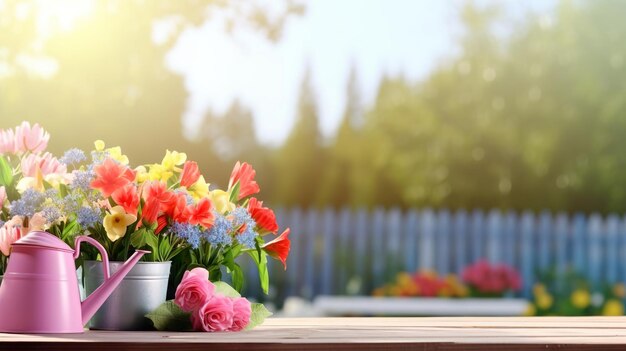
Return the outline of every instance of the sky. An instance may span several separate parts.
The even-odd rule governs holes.
[[[462,32],[458,15],[463,1],[391,0],[317,0],[307,2],[305,15],[289,19],[279,42],[273,43],[257,33],[239,29],[233,36],[223,32],[220,21],[214,19],[197,28],[186,30],[167,57],[168,67],[184,76],[186,87],[190,93],[184,118],[187,133],[192,138],[194,128],[208,109],[221,114],[236,98],[253,111],[258,140],[270,146],[283,143],[294,123],[301,80],[307,67],[311,69],[313,86],[316,93],[321,131],[325,137],[332,138],[341,118],[345,104],[347,79],[352,65],[356,68],[363,102],[366,108],[375,97],[380,79],[383,75],[402,75],[411,80],[422,80],[435,68],[454,55],[458,49],[456,44]],[[544,12],[554,1],[533,0],[528,2],[503,1],[508,11],[514,13],[531,9]]]

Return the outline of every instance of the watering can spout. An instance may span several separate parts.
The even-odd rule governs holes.
[[[136,250],[134,254],[124,263],[116,273],[109,277],[109,273],[108,260],[103,261],[104,277],[105,279],[101,286],[100,286],[82,302],[81,306],[82,316],[82,322],[84,326],[93,316],[129,272],[141,258],[145,254],[151,251],[140,250]]]

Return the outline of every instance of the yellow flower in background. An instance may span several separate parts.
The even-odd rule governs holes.
[[[616,297],[624,299],[622,298],[626,297],[626,286],[622,283],[618,283],[613,286],[613,293]]]
[[[571,294],[570,298],[572,303],[576,308],[583,309],[589,306],[591,299],[590,292],[585,289],[577,289]]]
[[[135,178],[136,182],[140,184],[150,179],[149,175],[145,166],[139,166],[135,168],[136,176]]]
[[[111,209],[109,214],[106,215],[103,221],[103,225],[106,231],[108,238],[113,242],[123,237],[126,233],[126,229],[130,224],[134,223],[137,219],[136,215],[127,214],[122,206],[116,206]]]
[[[129,161],[128,157],[122,153],[121,147],[118,146],[110,148],[106,149],[107,153],[108,151],[108,156],[124,165],[128,165]]]
[[[124,165],[128,165],[129,161],[128,157],[122,153],[121,147],[119,146],[112,147],[105,150],[106,145],[104,141],[100,140],[96,140],[94,143],[95,150],[100,152],[105,151],[108,153],[108,156]]]
[[[161,165],[166,171],[174,171],[181,172],[182,170],[175,166],[180,166],[186,161],[187,157],[185,153],[181,153],[174,151],[166,150],[166,154],[163,159]]]
[[[545,285],[538,283],[533,286],[533,294],[536,296],[546,293]]]
[[[45,192],[44,179],[40,167],[37,167],[36,170],[35,177],[24,177],[20,179],[16,186],[16,190],[21,194],[28,189],[33,189],[39,192]]]
[[[534,305],[535,304],[529,304],[527,308],[524,313],[525,316],[533,316],[537,314],[536,309]]]
[[[541,309],[548,309],[552,306],[553,302],[553,296],[548,293],[543,293],[536,296],[536,302],[537,306]]]
[[[170,177],[171,178],[173,176],[173,172],[171,171],[166,170],[162,165],[158,164],[154,164],[150,166],[149,167],[148,176],[149,180],[155,181],[156,180],[161,181],[166,183]]]
[[[196,200],[206,197],[209,195],[209,184],[205,182],[204,176],[200,175],[200,176],[197,181],[193,184],[187,189],[189,194]]]
[[[218,213],[222,214],[233,211],[235,209],[235,205],[230,202],[230,195],[228,192],[221,190],[217,189],[210,192],[208,196],[209,199],[213,204],[215,208]]]
[[[602,311],[602,314],[606,316],[620,316],[624,314],[624,307],[622,303],[618,300],[614,299],[609,299],[606,303]]]
[[[95,150],[98,151],[104,151],[105,145],[104,141],[100,140],[96,140],[94,143]]]

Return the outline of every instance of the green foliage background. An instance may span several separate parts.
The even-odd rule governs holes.
[[[550,18],[530,15],[512,24],[497,7],[466,4],[460,14],[464,27],[457,54],[446,59],[423,81],[411,81],[401,76],[382,76],[375,101],[361,101],[357,71],[352,71],[346,91],[348,101],[338,133],[329,140],[319,133],[315,92],[310,83],[311,71],[304,72],[299,102],[297,120],[285,144],[275,149],[259,144],[252,126],[252,112],[236,100],[224,116],[207,111],[198,140],[184,139],[181,120],[187,95],[180,76],[166,68],[164,58],[183,30],[204,23],[215,12],[232,13],[233,25],[252,25],[272,40],[278,40],[286,18],[303,10],[288,0],[281,15],[270,17],[261,7],[229,1],[97,1],[98,12],[71,31],[56,33],[43,41],[37,38],[35,13],[18,20],[11,11],[19,2],[5,1],[0,16],[0,64],[11,69],[11,75],[0,75],[0,127],[11,127],[25,119],[43,124],[53,135],[51,147],[56,153],[75,145],[88,149],[95,138],[104,138],[109,145],[120,145],[136,163],[157,161],[165,148],[183,150],[203,166],[207,179],[226,182],[232,162],[239,159],[254,163],[263,191],[261,196],[273,205],[297,206],[427,206],[453,208],[499,208],[576,211],[621,212],[626,211],[626,66],[626,21],[626,2],[606,0],[560,1]],[[52,57],[58,64],[58,72],[48,79],[31,74],[19,64],[24,55]],[[153,21],[170,16],[179,18],[176,31],[166,43],[157,45],[150,39]],[[511,29],[503,35],[501,25]]]

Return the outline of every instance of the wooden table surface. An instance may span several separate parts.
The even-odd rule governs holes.
[[[83,334],[30,335],[20,334],[0,334],[0,349],[21,350],[207,350],[404,350],[544,350],[548,349],[571,350],[626,350],[626,317],[470,317],[408,318],[276,318],[267,320],[265,324],[251,331],[235,333],[118,332],[87,331]]]

